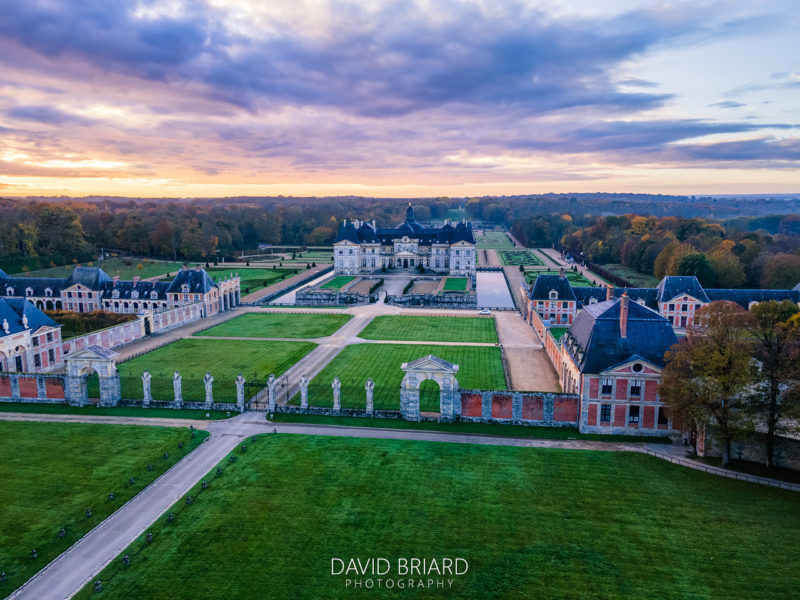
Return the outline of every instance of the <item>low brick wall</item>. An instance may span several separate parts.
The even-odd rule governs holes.
[[[576,395],[535,392],[468,390],[460,390],[460,415],[456,420],[472,422],[503,423],[558,427],[577,427],[578,422],[580,398]]]
[[[65,375],[51,375],[16,373],[0,373],[0,402],[9,403],[66,404],[66,396]]]
[[[299,305],[318,306],[336,306],[360,304],[365,304],[378,298],[375,294],[367,295],[350,292],[333,290],[331,291],[317,289],[298,291],[295,297],[295,304]]]

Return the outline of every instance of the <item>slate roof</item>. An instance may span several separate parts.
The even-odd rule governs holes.
[[[137,282],[129,281],[118,281],[115,285],[113,282],[104,286],[102,297],[103,299],[133,299],[131,294],[135,291],[138,292],[138,299],[143,300],[166,300],[170,282],[153,281],[143,281],[141,280]],[[157,298],[151,298],[151,291],[157,291]],[[119,292],[118,298],[114,298],[114,290]]]
[[[637,302],[642,299],[645,305],[652,309],[657,310],[658,306],[657,296],[658,292],[657,288],[613,288],[614,298],[619,298],[625,293],[627,293],[631,301]],[[573,292],[578,302],[577,307],[582,308],[590,303],[592,297],[598,302],[602,302],[606,300],[607,292],[607,288],[603,287],[574,287]]]
[[[177,273],[176,277],[169,284],[166,291],[169,293],[187,293],[182,291],[182,285],[189,284],[189,293],[207,293],[217,286],[216,284],[206,271],[201,269],[183,269]]]
[[[0,277],[0,292],[5,296],[7,287],[12,287],[16,296],[25,296],[25,290],[30,287],[33,291],[33,296],[46,296],[46,289],[51,289],[54,297],[59,296],[60,290],[67,287],[67,278],[47,278],[25,277]]]
[[[757,289],[706,289],[709,301],[726,300],[734,302],[745,308],[749,308],[750,302],[763,302],[771,300],[781,301],[785,300],[789,300],[796,303],[800,302],[800,290],[797,289],[791,290],[768,289],[768,290]]]
[[[686,294],[704,302],[710,302],[710,301],[705,291],[695,276],[665,276],[659,283],[656,289],[658,290],[658,302],[667,302],[679,295]]]
[[[549,294],[551,290],[555,290],[558,294],[558,300],[576,300],[576,295],[566,276],[562,278],[558,275],[538,275],[534,282],[528,297],[532,300],[550,300]]]
[[[7,273],[1,269],[0,270],[0,278],[3,278],[8,277]]]
[[[636,355],[658,366],[664,366],[664,354],[677,340],[669,320],[661,316],[656,312],[635,302],[628,301],[627,338],[620,338],[620,298],[587,306],[576,315],[573,324],[561,340],[575,361],[582,373],[599,373]]]
[[[34,331],[42,327],[60,327],[62,326],[40,310],[31,302],[24,298],[4,298],[0,297],[0,337],[17,333],[25,330],[26,328],[23,323],[23,316],[27,316],[27,329]],[[9,333],[6,334],[2,325],[7,322],[9,326]]]
[[[440,228],[426,228],[416,221],[413,206],[409,205],[406,211],[406,220],[393,228],[375,228],[369,223],[363,222],[357,227],[353,221],[345,221],[340,224],[335,242],[348,241],[357,244],[379,242],[384,245],[392,245],[394,240],[405,236],[419,240],[419,245],[446,244],[454,244],[461,241],[476,245],[471,223],[459,223],[454,226],[449,223]]]
[[[80,284],[93,290],[100,290],[104,283],[109,283],[113,280],[104,270],[98,267],[75,267],[68,278],[66,288],[73,285]]]

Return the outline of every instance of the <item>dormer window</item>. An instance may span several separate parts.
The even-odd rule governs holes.
[[[45,291],[45,296],[50,297],[52,296],[52,289],[50,288],[46,288]]]
[[[598,301],[595,297],[591,297],[589,301],[589,305],[598,303]]]
[[[550,290],[549,294],[549,298],[550,300],[554,300],[558,299],[558,292],[555,290]]]
[[[120,293],[118,289],[114,289],[112,292],[112,298],[117,299],[120,297]]]
[[[158,294],[157,291],[151,291],[150,296],[150,298],[154,300],[158,298]]]
[[[29,287],[27,289],[26,287],[25,293],[26,297],[34,296],[33,295],[33,289]]]
[[[188,293],[189,291],[189,285],[187,284],[183,284],[181,287],[181,291],[184,293]]]
[[[131,298],[134,299],[138,299],[139,295],[138,291],[132,291],[131,294]]]
[[[8,287],[7,286],[6,291],[7,296],[13,296],[14,292],[14,288],[12,287]]]

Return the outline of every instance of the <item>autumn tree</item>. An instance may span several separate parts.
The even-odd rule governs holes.
[[[776,436],[787,431],[787,427],[782,419],[793,414],[798,408],[797,394],[792,390],[782,393],[793,386],[800,376],[800,363],[798,363],[798,352],[800,344],[800,320],[794,318],[800,311],[795,303],[787,300],[779,302],[773,300],[752,306],[749,327],[750,334],[755,341],[754,354],[760,365],[758,382],[756,389],[760,419],[766,427],[765,436],[766,454],[765,463],[768,468],[774,467],[774,452]]]
[[[674,346],[666,355],[667,362],[663,372],[660,393],[675,419],[685,425],[713,432],[722,444],[722,465],[727,466],[730,460],[732,441],[750,431],[753,425],[752,405],[749,391],[756,378],[756,369],[752,356],[752,345],[747,336],[750,315],[742,308],[733,302],[721,301],[708,304],[696,312],[695,325],[688,330],[686,340]]]

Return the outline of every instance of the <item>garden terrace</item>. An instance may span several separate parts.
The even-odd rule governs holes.
[[[503,264],[507,266],[545,266],[539,258],[529,251],[525,250],[521,251],[509,251],[503,250],[498,253]]]
[[[263,598],[365,598],[364,590],[345,587],[346,576],[331,576],[331,557],[362,557],[367,547],[394,563],[421,548],[427,557],[465,557],[470,563],[468,573],[454,578],[452,590],[440,593],[414,587],[402,590],[403,597],[502,598],[506,600],[545,598],[640,600],[644,598],[722,598],[734,600],[793,598],[797,583],[800,494],[722,478],[680,467],[643,454],[296,435],[267,435],[247,443],[247,452],[235,451],[236,462],[222,461],[222,474],[208,473],[209,488],[194,487],[191,506],[182,499],[169,510],[176,514],[172,524],[163,517],[153,526],[154,541],[138,540],[122,552],[135,558],[129,569],[117,558],[97,578],[103,580],[103,599],[220,597],[236,600]],[[370,598],[398,598],[398,590],[375,587],[367,592]],[[80,599],[94,598],[91,583],[76,596]]]
[[[468,282],[466,278],[458,277],[448,277],[444,279],[444,284],[442,287],[442,291],[447,292],[466,292],[468,287]]]
[[[61,334],[63,340],[110,327],[123,323],[136,320],[137,316],[133,314],[124,314],[101,311],[96,311],[88,313],[78,313],[71,311],[55,310],[53,311],[45,311],[46,314],[62,325]]]
[[[0,596],[4,597],[42,568],[190,451],[207,436],[207,432],[197,431],[193,439],[188,429],[64,423],[11,422],[0,421],[0,507],[0,571],[6,572],[7,582],[0,581]],[[148,462],[154,466],[152,472],[146,469]],[[87,518],[86,509],[91,509],[91,517]],[[29,553],[36,548],[36,559]],[[63,527],[64,537],[58,536]],[[114,491],[114,500],[108,497]],[[132,476],[135,483],[129,485]]]
[[[370,377],[375,384],[373,401],[375,410],[400,410],[400,386],[404,375],[400,365],[431,353],[460,367],[457,377],[461,387],[467,389],[506,390],[500,347],[455,346],[416,344],[393,344],[363,343],[346,346],[309,384],[309,406],[332,407],[332,394],[331,383],[337,375],[341,382],[341,404],[343,408],[365,408],[365,382]],[[427,398],[436,403],[437,408],[430,404],[422,410],[438,410],[438,393],[429,392],[420,398],[423,405]],[[299,395],[292,400],[293,404],[299,404]]]
[[[571,286],[576,287],[594,287],[597,285],[578,272],[576,272],[567,270],[565,274]],[[525,277],[529,284],[533,283],[538,275],[558,275],[560,271],[546,270],[533,270],[525,272]],[[597,282],[602,284],[602,280],[598,278]]]
[[[213,279],[222,279],[229,276],[230,273],[238,273],[240,280],[240,288],[243,294],[252,293],[294,275],[300,271],[296,268],[268,268],[237,267],[228,269],[218,269],[214,268],[206,270]]]
[[[513,249],[516,247],[505,232],[475,232],[475,238],[477,243],[477,247],[481,249]]]
[[[357,278],[354,276],[335,276],[334,278],[320,286],[320,289],[333,290],[340,290]]]
[[[264,380],[272,373],[277,377],[315,348],[316,344],[308,342],[207,339],[194,337],[180,340],[119,365],[122,388],[122,398],[127,399],[142,399],[142,372],[146,370],[152,373],[151,383],[153,399],[159,401],[170,401],[174,399],[172,381],[173,371],[179,371],[183,379],[182,384],[183,400],[189,402],[202,402],[206,398],[202,379],[206,372],[211,372],[214,378],[214,402],[236,403],[235,377],[240,373],[248,380]],[[96,397],[96,392],[90,384],[90,397]]]
[[[498,339],[494,319],[489,317],[409,316],[376,316],[359,335],[362,339],[377,340],[418,341],[463,342],[470,343],[497,343]]]
[[[353,315],[341,314],[276,313],[248,313],[196,334],[194,336],[236,337],[271,338],[287,338],[306,339],[330,336],[351,319]]]

